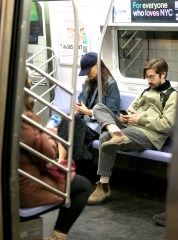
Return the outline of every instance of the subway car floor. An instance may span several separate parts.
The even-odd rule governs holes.
[[[156,176],[149,175],[132,171],[114,168],[114,170],[110,182],[112,196],[111,200],[101,205],[91,206],[87,205],[82,213],[71,229],[68,238],[70,240],[103,240],[101,239],[110,240],[161,240],[165,239],[165,227],[154,224],[152,218],[153,214],[164,211],[166,191],[167,185],[166,178],[160,178]],[[57,216],[57,211],[54,211],[47,214],[43,215],[44,231],[44,239],[49,236]],[[94,188],[95,182],[99,179],[96,175],[96,166],[90,171],[87,167],[87,171],[79,170],[80,174],[84,175],[89,178]]]

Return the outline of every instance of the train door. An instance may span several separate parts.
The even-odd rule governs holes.
[[[18,182],[18,176],[17,172],[18,164],[17,160],[12,156],[18,156],[18,148],[17,148],[19,128],[19,124],[21,117],[21,111],[22,93],[24,74],[26,55],[26,50],[28,31],[28,22],[30,1],[2,1],[1,10],[1,19],[0,62],[0,76],[1,92],[0,103],[2,116],[0,121],[1,123],[1,132],[0,136],[1,140],[1,146],[0,144],[1,153],[0,157],[1,161],[1,208],[1,239],[19,239],[19,225],[17,219],[19,219],[19,215],[18,204],[19,198],[17,180]]]

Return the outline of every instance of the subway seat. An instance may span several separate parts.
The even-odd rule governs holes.
[[[56,87],[55,91],[55,95],[53,103],[54,106],[66,114],[68,114],[70,111],[70,106],[71,98],[70,94],[66,92],[62,89],[60,87]],[[78,102],[78,95],[79,95],[81,91],[82,90],[77,88],[76,93],[75,102]],[[55,114],[57,113],[53,112],[51,113]]]
[[[139,152],[135,151],[129,152],[118,151],[118,153],[125,155],[133,156],[147,159],[159,161],[168,163],[170,162],[172,157],[171,150],[171,140],[169,139],[168,138],[163,147],[160,151],[156,150],[147,150]],[[136,96],[136,94],[131,93],[121,92],[121,98],[120,109],[123,109],[127,110],[129,105],[133,101]],[[95,149],[99,149],[99,140],[95,140],[92,145],[93,148]]]
[[[69,94],[67,93],[62,89],[58,87],[56,88],[55,97],[53,103],[53,105],[62,111],[67,114],[70,112],[70,104],[71,98]],[[52,210],[59,205],[63,203],[62,201],[61,203],[53,204],[46,205],[29,208],[23,208],[19,209],[19,213],[20,217],[24,218],[33,217],[37,216]],[[76,92],[76,103],[78,100],[78,96],[81,91],[79,88]],[[52,114],[57,114],[54,112],[52,112]]]
[[[133,156],[143,158],[159,161],[169,163],[171,161],[172,155],[168,146],[164,146],[160,151],[156,150],[147,150],[140,152],[135,151],[133,152],[127,152],[119,151],[116,153],[119,153],[125,155]],[[99,140],[95,140],[92,145],[92,146],[94,149],[98,149],[99,147]]]
[[[119,154],[127,155],[137,157],[153,160],[169,163],[170,162],[172,157],[171,148],[171,142],[169,138],[165,143],[163,147],[160,151],[156,150],[147,150],[140,152],[135,151],[129,152],[118,151]],[[46,205],[30,208],[21,208],[19,211],[20,217],[26,218],[29,217],[36,216],[49,211],[53,209],[59,205],[60,203],[56,204]],[[70,100],[69,96],[62,90],[58,90],[60,89],[58,87],[57,93],[54,100],[53,105],[57,107],[61,110],[65,112],[66,114],[69,112]],[[120,109],[124,109],[127,110],[127,109],[130,104],[134,99],[136,95],[132,93],[120,92],[121,99],[120,108]],[[92,146],[95,149],[99,149],[99,140],[94,140]],[[76,100],[77,102],[77,97],[80,92],[78,89],[76,92]]]
[[[41,214],[45,213],[52,210],[53,209],[54,209],[58,206],[64,202],[62,200],[61,203],[52,204],[39,206],[30,208],[23,208],[19,209],[19,213],[20,217],[25,218],[37,216]]]
[[[52,210],[60,204],[61,203],[56,203],[58,204],[53,204],[45,205],[29,208],[21,208],[19,209],[19,213],[20,217],[24,218],[33,217],[37,216]],[[52,104],[54,105],[59,108],[59,109],[65,113],[68,113],[70,110],[69,106],[70,102],[70,95],[68,94],[63,90],[59,88],[57,88],[56,91],[57,91],[55,96],[57,96],[57,100],[56,98],[54,99],[55,103]],[[64,106],[68,106],[69,107],[67,108]],[[68,104],[68,105],[66,103],[67,100]]]
[[[171,150],[171,142],[169,138],[165,143],[163,147],[160,151],[156,150],[147,150],[140,152],[135,151],[133,152],[128,152],[118,151],[118,153],[125,155],[133,156],[147,159],[159,161],[168,163],[170,162],[172,157]],[[70,98],[68,96],[63,90],[58,88],[56,92],[53,104],[58,108],[66,113],[70,112],[69,111],[70,102]],[[133,93],[124,92],[120,92],[121,101],[120,104],[120,109],[124,109],[127,110],[130,103],[134,100],[137,95]],[[94,149],[99,149],[99,140],[95,140],[92,145]],[[77,89],[76,92],[76,101],[77,101],[79,93],[81,92],[81,89]],[[65,100],[65,104],[64,102]]]

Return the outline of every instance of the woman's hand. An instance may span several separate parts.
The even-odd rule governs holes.
[[[68,155],[68,152],[67,151],[59,141],[58,143],[58,150],[59,156],[58,163],[66,159],[67,159]]]
[[[48,140],[51,146],[54,146],[52,147],[56,148],[57,144],[56,140],[51,137],[52,136],[47,135]],[[57,135],[57,128],[47,128],[47,130],[48,130],[54,134]]]
[[[92,116],[92,111],[86,107],[82,102],[81,105],[80,105],[76,103],[75,105],[75,109],[77,112],[77,113],[85,115]]]

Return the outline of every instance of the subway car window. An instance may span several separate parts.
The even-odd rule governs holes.
[[[169,67],[169,73],[168,78],[172,81],[177,82],[178,78],[178,70],[177,66],[178,62],[178,37],[177,32],[152,31],[129,30],[118,30],[117,33],[118,39],[119,63],[119,67],[121,74],[125,77],[134,78],[138,78],[142,77],[142,71],[144,63],[150,59],[155,58],[165,58],[168,63]]]
[[[33,0],[32,2],[31,0],[30,19],[29,39],[27,49],[27,61],[31,63],[37,65],[35,66],[40,66],[47,58],[47,50],[43,50],[43,52],[42,49],[45,49],[46,45],[46,36],[45,31],[44,8],[43,4],[35,0]],[[43,67],[43,70],[47,71],[46,70],[46,63]],[[41,51],[38,55],[37,53],[40,51]]]
[[[29,40],[29,44],[38,44],[39,38],[39,36],[43,36],[43,27],[42,14],[42,10],[40,4],[35,0],[33,0],[31,4],[30,21],[30,29]]]

